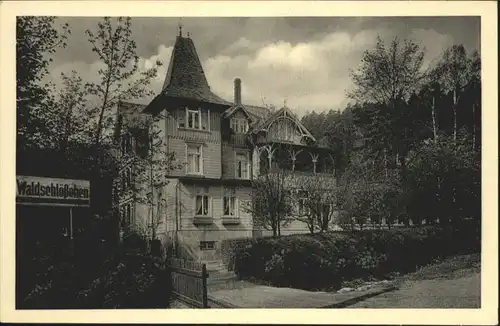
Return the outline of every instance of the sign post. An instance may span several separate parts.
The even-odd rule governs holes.
[[[68,235],[71,241],[71,247],[73,248],[74,233],[73,226],[73,207],[90,207],[90,182],[87,180],[81,180],[26,176],[17,175],[16,178],[16,204],[22,205],[39,206],[56,206],[69,208],[69,230]]]

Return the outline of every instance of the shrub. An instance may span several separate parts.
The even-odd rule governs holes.
[[[54,259],[43,259],[37,258],[38,265],[33,264],[37,270],[30,275],[36,276],[35,286],[27,296],[18,301],[20,309],[72,309],[129,308],[153,308],[168,307],[171,291],[170,276],[161,259],[156,257],[149,256],[137,251],[128,253],[121,248],[112,254],[97,256],[98,257],[107,257],[104,261],[96,259],[93,264],[87,259],[81,259],[69,256],[63,261],[54,261]]]
[[[471,232],[471,226],[459,228],[437,228],[427,227],[407,229],[383,230],[367,230],[350,233],[346,232],[334,232],[311,235],[294,235],[282,237],[278,239],[259,239],[238,242],[231,252],[234,257],[236,274],[241,278],[255,278],[279,286],[284,286],[312,290],[330,288],[338,288],[344,281],[360,278],[385,278],[398,273],[407,273],[415,270],[420,266],[430,263],[435,259],[461,253],[476,252],[480,250],[480,241],[476,232]]]
[[[229,270],[234,270],[235,260],[235,256],[236,252],[247,245],[252,243],[253,239],[249,238],[242,238],[238,239],[228,239],[221,241],[220,247],[217,248],[218,253],[222,258],[225,265],[227,265]]]

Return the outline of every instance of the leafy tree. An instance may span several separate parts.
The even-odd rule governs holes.
[[[47,117],[48,108],[53,105],[53,100],[49,85],[41,82],[48,73],[48,68],[53,59],[51,57],[57,50],[66,46],[66,40],[70,32],[68,24],[63,25],[61,31],[54,27],[57,18],[48,16],[18,16],[16,24],[16,82],[17,90],[16,95],[17,117],[17,136],[18,146],[32,147],[51,146],[46,137],[52,135],[48,123],[51,117]]]
[[[464,45],[454,45],[446,50],[436,68],[432,71],[433,77],[436,80],[441,84],[445,92],[451,93],[452,97],[453,125],[453,138],[456,139],[457,135],[457,107],[462,96],[466,90],[470,87],[474,80],[475,75],[477,80],[480,73],[478,66],[480,66],[480,60],[478,55],[474,53],[473,57],[468,57]]]
[[[406,157],[412,142],[414,130],[412,130],[413,113],[408,106],[408,102],[413,94],[417,91],[425,80],[426,75],[422,68],[424,53],[414,41],[410,40],[401,41],[396,37],[388,47],[379,37],[375,50],[369,50],[364,53],[360,67],[356,70],[351,72],[351,76],[354,83],[354,89],[348,93],[349,97],[357,101],[357,106],[354,112],[356,125],[365,131],[365,135],[374,153],[382,154],[387,166],[391,162],[401,164],[403,171],[406,163]]]
[[[464,135],[460,136],[455,141],[452,136],[442,136],[436,141],[427,140],[418,150],[412,152],[409,161],[408,176],[403,186],[410,199],[408,208],[411,218],[419,223],[423,220],[435,221],[439,219],[442,224],[451,223],[464,218],[472,217],[479,218],[481,213],[480,204],[481,200],[480,189],[480,165],[472,148],[470,139]]]
[[[58,94],[53,107],[50,112],[52,118],[50,124],[53,135],[55,145],[61,152],[65,153],[70,142],[79,142],[89,144],[91,143],[89,137],[91,133],[91,120],[95,115],[95,109],[88,105],[87,98],[87,93],[86,86],[81,77],[79,77],[75,70],[68,74],[61,73],[63,88]]]
[[[136,52],[136,44],[132,37],[131,21],[131,17],[118,17],[113,20],[109,17],[105,17],[102,22],[99,22],[95,31],[85,30],[89,41],[92,45],[92,49],[104,66],[103,68],[98,71],[99,78],[99,82],[89,84],[89,88],[90,94],[96,97],[100,103],[99,112],[94,137],[94,144],[97,145],[101,142],[103,133],[112,123],[113,117],[110,113],[113,106],[117,104],[119,100],[126,100],[137,99],[154,94],[147,87],[156,76],[158,71],[158,67],[163,64],[158,60],[154,66],[144,71],[139,71],[139,58]]]
[[[402,42],[396,37],[388,47],[379,37],[376,46],[374,50],[367,50],[363,55],[360,66],[357,70],[351,71],[351,77],[354,83],[354,89],[348,93],[349,97],[361,103],[367,102],[374,103],[381,103],[394,106],[396,101],[401,100],[407,100],[414,91],[418,89],[425,76],[422,70],[422,66],[424,55],[418,44],[411,40],[405,40]]]
[[[133,195],[137,203],[143,204],[147,206],[148,212],[147,216],[141,216],[140,219],[143,223],[138,225],[140,233],[151,240],[156,240],[158,229],[163,225],[164,221],[165,211],[168,203],[164,189],[169,183],[168,175],[173,171],[182,167],[183,165],[176,162],[175,153],[166,151],[162,130],[159,126],[165,117],[163,113],[154,116],[146,115],[137,115],[129,121],[131,127],[128,130],[135,141],[135,151],[125,151],[125,156],[121,159],[129,163],[127,164],[132,170],[132,187]],[[127,129],[125,129],[122,138],[126,136]]]

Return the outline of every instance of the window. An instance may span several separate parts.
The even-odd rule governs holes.
[[[226,216],[237,216],[237,199],[235,195],[235,190],[233,189],[225,189],[224,191],[223,204],[223,215]]]
[[[200,241],[200,250],[214,250],[215,248],[215,241]]]
[[[248,162],[248,158],[247,154],[241,153],[237,153],[236,156],[236,178],[241,179],[248,179],[248,175],[249,175],[248,171],[249,169]]]
[[[248,130],[248,122],[246,119],[242,118],[232,118],[230,123],[231,127],[232,130],[236,133],[246,133]]]
[[[189,110],[188,108],[187,113],[187,127],[193,129],[200,129],[201,121],[201,115],[199,110]]]
[[[190,109],[186,107],[178,110],[178,128],[186,128],[199,130],[203,130],[207,131],[210,130],[210,110],[202,111],[202,108],[194,109]]]
[[[122,134],[121,143],[121,154],[124,155],[127,153],[131,152],[132,148],[132,142],[131,137],[128,133],[123,135]]]
[[[192,144],[188,144],[187,147],[187,173],[192,174],[202,174],[202,149],[201,145]]]
[[[185,128],[185,121],[187,114],[187,108],[185,109],[179,109],[178,112],[178,127],[181,128]]]
[[[197,195],[196,198],[196,204],[195,208],[197,217],[198,216],[209,216],[210,208],[210,199],[208,195]]]

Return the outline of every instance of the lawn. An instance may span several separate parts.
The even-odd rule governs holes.
[[[418,271],[404,276],[399,279],[400,288],[395,291],[387,293],[371,298],[348,307],[349,308],[480,308],[481,304],[480,295],[480,254],[471,254],[451,257],[443,261],[420,268]]]

